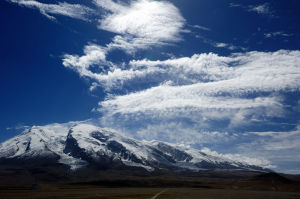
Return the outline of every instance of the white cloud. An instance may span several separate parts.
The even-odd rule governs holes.
[[[7,0],[7,1],[18,4],[18,5],[23,6],[30,8],[38,9],[40,12],[48,18],[54,21],[55,17],[51,15],[61,15],[83,20],[88,20],[88,16],[94,13],[95,12],[91,9],[85,6],[78,4],[71,4],[64,2],[60,2],[57,4],[51,4],[41,3],[37,1],[33,0]]]
[[[102,77],[100,73],[105,70],[104,66],[112,66],[111,62],[106,61],[106,53],[107,53],[106,49],[100,46],[93,44],[92,44],[85,46],[84,51],[85,55],[81,56],[65,54],[63,60],[63,65],[66,67],[70,68],[75,71],[78,72],[81,77],[87,77],[98,80],[100,81],[101,77]],[[91,67],[94,66],[99,70],[101,71],[98,72],[94,72]]]
[[[185,23],[184,19],[177,8],[172,4],[165,1],[143,0],[132,1],[128,4],[117,3],[110,0],[102,1],[98,0],[93,1],[99,6],[107,10],[107,12],[99,22],[100,23],[99,28],[105,30],[118,34],[108,46],[110,48],[119,48],[124,50],[129,53],[133,53],[138,49],[144,49],[153,46],[164,45],[181,40],[180,39],[180,33]]]
[[[99,68],[102,64],[106,64],[104,58],[106,49],[98,46],[95,51],[100,51],[98,56],[91,56],[85,55],[81,57],[69,55],[65,56],[64,63],[65,66],[72,66],[81,74],[90,78],[99,83],[108,89],[115,88],[121,88],[125,85],[134,84],[137,86],[140,84],[148,84],[151,86],[157,86],[162,83],[169,81],[171,85],[190,85],[188,88],[206,95],[212,95],[228,93],[236,95],[242,95],[251,92],[273,92],[283,90],[295,91],[300,89],[300,72],[299,72],[300,51],[290,51],[282,50],[274,52],[253,52],[233,54],[227,57],[219,56],[213,53],[205,54],[196,54],[191,57],[186,57],[162,61],[138,60],[133,60],[128,63],[117,66],[107,68],[100,73],[94,73],[90,70],[86,71],[87,65],[91,65],[89,56],[94,58],[92,64],[97,64],[95,60],[101,62]],[[84,70],[80,69],[79,65],[83,66]]]
[[[256,52],[240,53],[227,57],[223,57],[212,53],[206,54],[196,54],[191,57],[187,57],[162,61],[153,61],[145,60],[131,61],[130,63],[135,69],[158,68],[167,73],[171,80],[176,84],[176,82],[183,82],[183,84],[189,84],[198,83],[199,90],[198,92],[214,94],[226,92],[236,94],[241,94],[251,92],[266,92],[277,91],[286,89],[291,90],[299,90],[300,84],[299,78],[300,76],[299,67],[300,55],[300,51],[288,51],[283,50],[272,53]]]
[[[91,44],[84,47],[84,53],[86,54],[80,57],[76,55],[65,55],[65,57],[63,60],[63,65],[66,66],[76,66],[84,68],[88,68],[90,66],[98,64],[98,65],[106,61],[106,49],[100,46],[93,44]]]

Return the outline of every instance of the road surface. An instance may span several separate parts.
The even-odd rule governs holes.
[[[152,197],[151,199],[156,199],[158,196],[167,191],[167,189],[163,190]]]

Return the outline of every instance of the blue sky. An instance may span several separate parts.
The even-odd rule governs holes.
[[[252,0],[171,0],[167,1],[143,0],[112,1],[114,0],[68,1],[5,0],[0,2],[1,35],[0,40],[0,93],[0,142],[10,138],[33,125],[41,125],[88,120],[100,126],[116,129],[132,137],[143,140],[161,140],[196,147],[210,153],[243,158],[253,163],[289,173],[300,173],[300,51],[299,1],[295,0],[258,1]]]

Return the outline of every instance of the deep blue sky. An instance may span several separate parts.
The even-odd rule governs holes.
[[[6,140],[21,132],[22,126],[43,125],[56,122],[80,121],[92,118],[97,119],[106,114],[112,114],[99,124],[102,126],[115,128],[140,139],[160,139],[166,141],[177,142],[168,133],[160,135],[160,131],[167,132],[177,128],[167,124],[180,124],[183,129],[191,124],[193,130],[208,138],[204,132],[219,132],[228,133],[230,139],[236,134],[254,132],[294,132],[298,136],[300,104],[298,80],[292,88],[288,86],[283,88],[274,86],[271,90],[258,90],[244,94],[238,99],[253,99],[257,97],[279,97],[284,116],[278,118],[271,114],[260,116],[255,116],[259,121],[254,120],[253,113],[247,113],[244,119],[254,121],[250,124],[240,123],[234,127],[230,126],[233,115],[219,119],[209,118],[198,123],[191,115],[196,114],[192,111],[190,115],[178,117],[177,111],[174,115],[164,117],[165,112],[158,113],[162,118],[155,119],[155,114],[141,111],[139,120],[130,119],[135,113],[131,113],[125,117],[122,111],[111,112],[110,107],[102,104],[99,112],[91,110],[99,108],[98,102],[104,102],[108,96],[123,96],[153,88],[171,80],[175,86],[193,85],[190,81],[182,80],[175,80],[162,74],[153,76],[141,77],[126,82],[119,87],[109,90],[102,81],[94,92],[89,90],[92,83],[99,81],[90,76],[79,77],[78,70],[63,66],[64,55],[76,55],[80,57],[84,55],[83,48],[88,45],[108,46],[116,35],[139,37],[138,32],[124,34],[114,30],[108,30],[99,26],[111,10],[102,5],[96,5],[91,1],[64,1],[71,4],[76,3],[90,8],[94,12],[83,19],[58,13],[52,13],[46,10],[48,17],[40,11],[41,7],[23,4],[8,0],[0,2],[0,70],[0,141]],[[157,44],[147,46],[143,49],[137,46],[134,53],[127,53],[126,49],[118,48],[107,49],[106,60],[125,70],[129,69],[128,63],[133,60],[164,60],[185,57],[191,58],[195,54],[208,53],[212,52],[219,56],[230,57],[234,52],[243,54],[253,51],[269,53],[285,50],[294,51],[300,50],[300,37],[299,12],[300,4],[299,0],[278,0],[274,1],[250,0],[173,0],[160,2],[167,3],[162,5],[172,5],[178,9],[179,14],[185,20],[176,34],[170,36],[179,37],[177,41],[163,41],[167,44],[161,44],[156,40]],[[266,143],[259,137],[252,136],[248,137],[242,137],[223,143],[213,141],[201,142],[190,142],[195,147],[208,147],[221,153],[240,153],[245,143]],[[272,157],[271,163],[277,165],[280,171],[284,171],[292,173],[300,171],[299,161],[283,160],[284,154],[290,151],[283,151],[280,157]],[[45,4],[59,5],[59,1],[38,1]],[[106,73],[104,69],[93,63],[96,71]],[[225,91],[222,96],[235,96],[236,94]],[[294,153],[299,152],[299,148],[288,148]],[[225,114],[226,107],[215,112]],[[123,1],[124,4],[130,7],[130,1]],[[240,113],[228,111],[238,117]],[[197,111],[204,118],[202,109]],[[255,155],[245,151],[241,154]],[[279,63],[274,54],[274,63]],[[295,69],[300,65],[293,62]],[[207,81],[203,79],[192,83]],[[184,107],[189,111],[190,105]],[[162,124],[156,125],[163,120]],[[272,149],[270,153],[276,152]]]

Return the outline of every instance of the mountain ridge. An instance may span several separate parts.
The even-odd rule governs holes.
[[[43,126],[34,126],[13,138],[0,144],[0,159],[2,162],[9,161],[32,161],[33,165],[35,159],[43,160],[47,160],[53,163],[60,163],[68,166],[73,170],[90,165],[93,165],[100,169],[106,169],[110,168],[121,169],[125,167],[130,168],[142,168],[149,172],[156,170],[189,171],[194,172],[205,170],[236,170],[271,171],[262,167],[245,163],[241,161],[235,161],[207,154],[197,149],[185,148],[168,143],[159,141],[141,141],[126,137],[115,131],[108,129],[101,128],[91,124],[79,123],[54,124]]]

